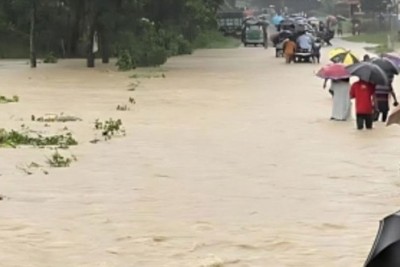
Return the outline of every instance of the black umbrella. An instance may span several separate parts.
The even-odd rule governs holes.
[[[384,58],[373,58],[369,61],[372,63],[380,67],[386,74],[391,75],[398,75],[399,73],[399,71],[397,67],[394,62],[393,63],[390,59]]]
[[[364,81],[367,82],[378,85],[388,85],[388,81],[387,74],[378,66],[369,62],[360,62],[346,67],[346,68],[351,75],[359,77],[359,79]]]
[[[385,218],[381,221],[378,233],[371,251],[367,260],[364,267],[396,267],[400,266],[400,211]]]

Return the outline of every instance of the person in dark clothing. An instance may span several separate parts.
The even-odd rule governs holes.
[[[343,36],[343,24],[340,20],[338,23],[337,34],[339,36]]]
[[[314,42],[312,48],[312,50],[313,62],[320,63],[320,59],[321,55],[320,51],[321,49],[321,43],[319,42]]]
[[[376,95],[377,108],[374,115],[374,121],[378,121],[381,114],[381,118],[382,122],[386,122],[390,107],[389,102],[389,95],[391,95],[394,101],[394,106],[398,106],[397,98],[392,86],[393,76],[389,77],[389,84],[388,86],[378,85],[376,86],[375,97]]]
[[[319,30],[320,32],[324,32],[325,30],[325,26],[323,22],[321,20],[319,23]]]
[[[327,30],[324,35],[324,41],[328,46],[332,46],[332,43],[329,41],[332,40],[334,37],[334,31],[330,30]]]

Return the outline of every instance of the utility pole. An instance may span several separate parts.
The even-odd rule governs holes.
[[[36,68],[37,64],[36,51],[36,13],[37,5],[36,0],[32,0],[31,12],[30,17],[30,64],[31,68]]]
[[[390,39],[391,43],[389,48],[391,49],[395,49],[396,43],[398,42],[399,36],[399,13],[398,0],[392,0],[389,4],[389,9],[388,7],[390,18]]]

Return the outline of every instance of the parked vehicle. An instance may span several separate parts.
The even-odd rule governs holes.
[[[244,45],[244,46],[253,45],[255,46],[260,45],[265,45],[267,37],[266,32],[266,28],[267,26],[261,21],[254,19],[250,18],[252,19],[248,19],[243,23],[242,34],[242,41]]]
[[[240,37],[243,21],[243,12],[239,11],[237,12],[221,12],[217,14],[217,19],[218,27],[219,31],[223,33],[224,35],[229,36]]]

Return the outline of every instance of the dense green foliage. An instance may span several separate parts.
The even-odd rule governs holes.
[[[223,0],[84,0],[1,0],[0,5],[0,32],[3,42],[0,46],[0,57],[18,56],[25,57],[29,55],[29,42],[31,37],[34,42],[35,50],[39,57],[51,56],[50,61],[54,62],[56,58],[67,57],[87,57],[89,67],[94,66],[94,59],[100,56],[105,64],[111,56],[121,57],[124,62],[118,67],[125,70],[127,61],[130,69],[137,66],[156,66],[164,63],[170,55],[191,54],[194,42],[204,33],[216,29],[216,12]],[[93,53],[94,46],[98,48],[98,52]]]

